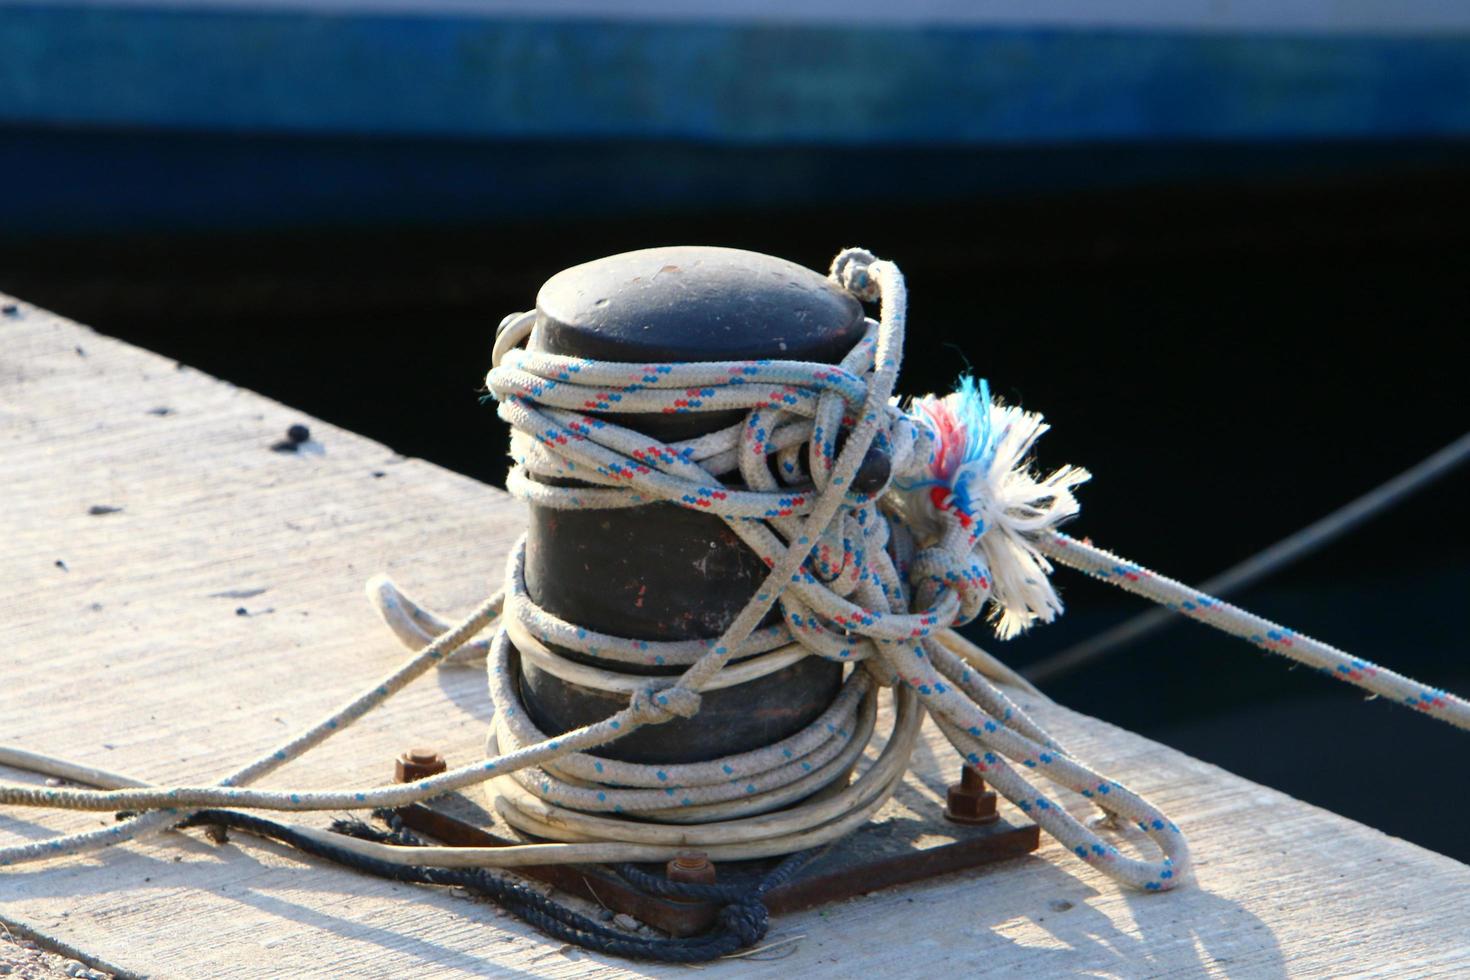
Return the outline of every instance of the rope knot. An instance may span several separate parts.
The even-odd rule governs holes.
[[[629,708],[635,720],[640,723],[659,724],[669,721],[676,717],[691,718],[697,714],[701,705],[701,696],[696,692],[680,686],[658,687],[650,686],[635,692],[631,698]]]
[[[861,300],[869,302],[876,301],[880,295],[878,283],[869,271],[869,267],[878,260],[874,254],[862,248],[847,248],[838,254],[832,265],[830,275],[834,281]]]
[[[753,946],[766,936],[769,925],[769,911],[759,898],[751,895],[723,907],[718,914],[718,922],[726,930],[739,938],[743,946]]]
[[[966,623],[980,615],[986,602],[992,595],[991,574],[982,552],[966,546],[956,547],[954,541],[942,540],[936,544],[918,551],[909,567],[908,579],[916,594],[918,608],[932,609],[939,594],[946,590],[954,590],[960,602],[957,622]]]
[[[976,616],[986,598],[991,599],[999,636],[1009,638],[1037,621],[1048,622],[1061,612],[1062,604],[1048,578],[1052,568],[1034,542],[1079,512],[1072,490],[1090,477],[1085,470],[1066,466],[1046,476],[1034,473],[1030,454],[1038,438],[1049,429],[1041,416],[992,400],[986,382],[963,377],[957,390],[945,397],[925,396],[910,407],[911,418],[930,430],[930,457],[922,477],[899,484],[896,504],[917,536],[930,546],[927,563],[916,563],[911,573],[927,581],[932,591],[948,585],[960,593],[963,623]]]

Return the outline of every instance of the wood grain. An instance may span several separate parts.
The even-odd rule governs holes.
[[[403,656],[361,595],[362,582],[380,569],[445,611],[463,611],[492,588],[524,515],[504,493],[422,462],[253,394],[20,303],[0,326],[0,739],[157,781],[201,783],[218,778],[352,694]],[[1448,976],[1470,972],[1470,868],[1295,800],[1058,705],[1026,704],[1077,753],[1160,803],[1188,832],[1199,864],[1199,886],[1161,896],[1124,893],[1050,843],[1029,859],[778,919],[769,940],[804,937],[776,951],[707,968],[744,975],[870,976],[973,973],[1114,976]],[[4,912],[145,976],[651,976],[683,973],[564,949],[489,907],[436,890],[396,885],[322,866],[250,838],[217,848],[195,834],[174,834],[89,857],[9,869],[0,876]],[[478,754],[490,711],[477,672],[447,671],[422,679],[378,712],[264,783],[318,787],[385,782],[396,752],[417,741],[442,746],[455,764]],[[932,730],[903,797],[927,817],[958,764]],[[101,815],[0,812],[0,843],[97,825]],[[308,423],[320,451],[286,455],[269,449],[291,423]],[[356,385],[349,358],[328,385]],[[1432,787],[1404,805],[1433,806]],[[362,390],[362,398],[393,398],[393,391]]]

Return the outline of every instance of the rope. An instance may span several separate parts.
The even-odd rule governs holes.
[[[1201,583],[1197,590],[1211,596],[1224,598],[1317,551],[1369,519],[1378,516],[1470,460],[1470,433],[1466,433],[1402,473],[1243,561]],[[1148,610],[1077,644],[1036,661],[1026,668],[1026,676],[1035,681],[1050,680],[1137,642],[1176,620],[1167,608]]]
[[[239,786],[264,776],[340,732],[437,664],[497,618],[503,601],[497,592],[461,622],[427,644],[409,660],[314,725],[222,780],[221,786]],[[170,804],[163,804],[164,809],[136,816],[107,827],[0,848],[0,867],[69,855],[86,853],[161,832],[185,817]],[[113,789],[147,786],[130,778],[27,750],[22,747],[0,744],[0,764]],[[32,789],[0,783],[0,803],[9,803],[14,796],[18,805],[67,806],[20,791]]]
[[[1392,700],[1466,730],[1470,730],[1470,702],[1436,688],[1432,688],[1369,661],[1357,659],[1332,646],[1255,615],[1081,541],[1056,533],[1040,540],[1040,545],[1051,558],[1089,575],[1243,639],[1264,650],[1317,669],[1328,676]]]
[[[159,829],[197,806],[306,810],[394,807],[486,781],[495,811],[521,832],[552,842],[494,848],[412,847],[293,826],[293,837],[389,864],[416,868],[661,860],[696,846],[721,861],[787,854],[833,841],[867,821],[898,787],[927,714],[970,766],[1073,853],[1123,885],[1165,891],[1190,878],[1189,850],[1178,827],[1148,801],[1071,756],[991,682],[1019,678],[951,630],[988,610],[1002,637],[1056,616],[1062,606],[1049,580],[1053,558],[1364,686],[1465,728],[1466,703],[1301,637],[1055,532],[1079,508],[1071,491],[1089,475],[1071,466],[1041,477],[1028,463],[1036,441],[1047,429],[1040,416],[992,401],[984,384],[965,379],[954,395],[921,399],[905,412],[892,401],[906,327],[906,289],[898,267],[851,248],[834,261],[832,278],[860,299],[881,304],[879,318],[838,365],[772,360],[640,365],[567,357],[526,349],[535,316],[508,316],[497,332],[487,384],[512,432],[509,490],[539,507],[607,509],[665,501],[719,517],[771,571],[718,639],[657,642],[599,634],[538,608],[524,585],[524,540],[512,550],[503,591],[452,630],[380,578],[369,583],[369,595],[403,643],[424,649],[394,674],[306,733],[216,787],[113,786],[99,791],[0,785],[0,803],[98,810],[167,808],[131,821],[132,835]],[[495,717],[484,760],[415,783],[353,790],[251,789],[244,784],[328,737],[429,667],[483,656]],[[852,665],[836,702],[808,728],[774,745],[710,762],[665,767],[615,762],[587,753],[644,726],[697,715],[701,692],[749,680],[810,654]],[[628,696],[628,707],[594,724],[552,736],[535,729],[519,699],[517,656],[570,681]],[[1139,828],[1159,850],[1154,857],[1129,856],[1082,824],[1027,780],[1028,769]],[[675,414],[740,410],[741,422],[699,438],[665,444],[591,413]],[[0,865],[111,843],[93,834],[0,849]],[[853,476],[870,451],[889,457],[890,485],[855,489]],[[893,723],[880,753],[864,763],[882,695],[894,701]],[[677,678],[631,675],[617,668],[630,663],[682,667]],[[554,648],[575,650],[597,665],[572,664]],[[474,637],[499,615],[493,637]]]
[[[425,846],[416,837],[398,828],[387,834],[356,820],[334,821],[333,833],[338,843],[250,814],[209,809],[194,814],[180,826],[223,827],[270,839],[357,871],[405,883],[462,887],[486,898],[549,936],[591,950],[629,958],[674,963],[706,962],[757,944],[767,933],[769,915],[761,900],[766,893],[783,884],[813,856],[808,853],[794,854],[753,885],[719,890],[715,899],[725,903],[717,915],[715,929],[700,936],[681,939],[646,938],[611,929],[551,899],[515,879],[489,873],[482,869],[453,869],[397,863],[365,856],[341,845],[351,839],[362,839],[412,850]],[[676,897],[705,898],[702,888],[663,882],[660,893]]]

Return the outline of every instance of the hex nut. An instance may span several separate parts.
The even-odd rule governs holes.
[[[704,852],[688,852],[668,861],[666,865],[666,875],[668,880],[672,882],[700,884],[715,884],[717,879],[717,870],[715,864],[709,860]]]
[[[967,764],[962,770],[961,782],[949,785],[944,817],[954,823],[977,825],[990,823],[999,819],[995,793],[987,789],[979,770]]]
[[[395,759],[395,781],[402,783],[415,781],[447,771],[447,762],[439,752],[431,748],[416,747],[408,750]]]

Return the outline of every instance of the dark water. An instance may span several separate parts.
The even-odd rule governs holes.
[[[1076,532],[1182,579],[1203,579],[1311,521],[1447,443],[1468,428],[1464,337],[1470,305],[1470,174],[1443,172],[1396,180],[1137,191],[954,202],[947,207],[646,213],[632,220],[211,237],[32,242],[0,249],[0,287],[376,439],[492,483],[503,480],[505,432],[477,397],[494,326],[505,312],[532,307],[538,284],[562,266],[653,243],[713,243],[765,250],[820,268],[840,246],[859,243],[901,263],[911,283],[911,329],[903,387],[911,393],[947,388],[967,363],[1005,396],[1046,414],[1056,427],[1040,447],[1043,464],[1082,463],[1095,473]],[[1470,861],[1465,821],[1470,745],[1464,735],[1283,664],[1194,624],[1182,624],[1047,687],[1058,700],[1433,849]],[[1470,472],[1459,473],[1343,541],[1240,597],[1249,608],[1437,685],[1469,691],[1470,534],[1465,514]],[[1140,601],[1059,572],[1070,611],[1061,622],[992,649],[1021,667],[1140,610]]]

